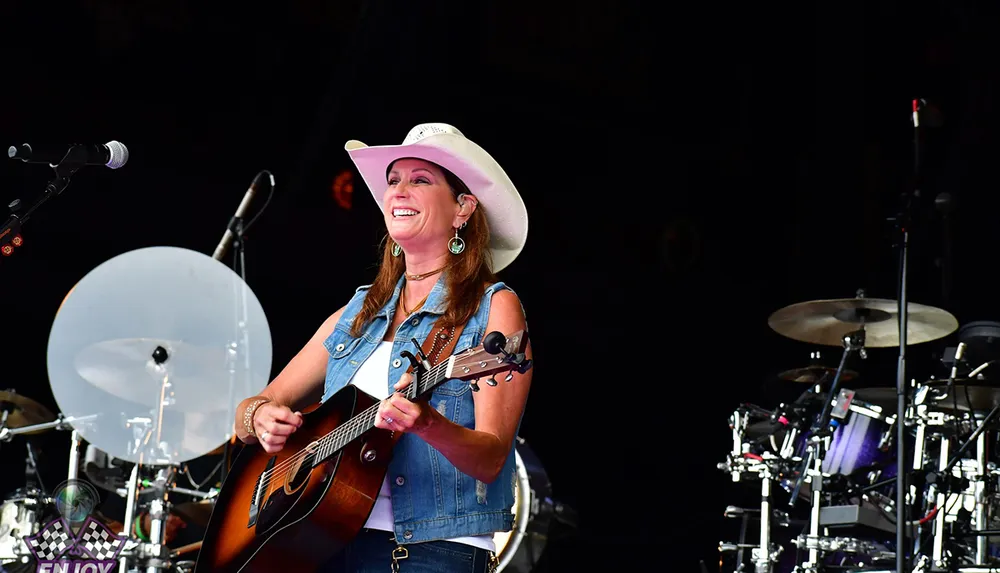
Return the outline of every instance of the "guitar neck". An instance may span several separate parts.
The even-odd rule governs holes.
[[[347,445],[368,431],[374,428],[379,404],[375,404],[356,415],[336,429],[320,438],[309,448],[313,450],[313,466],[320,464],[338,452]],[[415,380],[404,392],[407,398],[411,400],[423,397],[448,379],[448,367],[453,360],[450,359],[417,376]]]

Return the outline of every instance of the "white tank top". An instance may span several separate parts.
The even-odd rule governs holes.
[[[382,341],[373,353],[359,368],[352,380],[352,384],[362,391],[377,399],[381,400],[389,396],[388,379],[389,365],[391,357],[392,342]],[[394,519],[392,509],[390,487],[388,476],[386,476],[375,504],[366,524],[365,528],[394,532]],[[446,541],[461,543],[496,552],[493,536],[483,535],[478,536],[454,538]]]

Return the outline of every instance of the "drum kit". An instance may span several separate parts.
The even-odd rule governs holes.
[[[200,540],[173,547],[168,534],[174,522],[205,528],[234,449],[234,409],[242,398],[260,393],[269,381],[272,355],[270,329],[260,303],[241,276],[212,257],[177,247],[151,247],[124,253],[96,267],[72,288],[58,309],[49,337],[47,359],[50,386],[60,412],[54,413],[37,401],[12,390],[0,391],[0,444],[9,456],[12,446],[23,446],[25,454],[25,485],[7,496],[0,506],[0,572],[36,571],[40,562],[82,558],[71,551],[43,557],[30,540],[50,536],[57,528],[72,529],[62,548],[78,545],[88,516],[106,525],[114,550],[111,561],[119,573],[193,571]],[[548,476],[531,449],[520,436],[516,445],[515,530],[495,536],[500,569],[528,572],[545,544],[548,524],[571,510],[552,500]],[[55,489],[43,488],[35,447],[27,437],[53,431],[66,431],[70,445],[66,480]],[[98,509],[99,490],[125,508],[122,516],[108,517]],[[212,474],[195,480],[189,464],[197,459],[211,461],[222,455]]]
[[[81,279],[69,292],[59,308],[50,332],[47,353],[48,380],[59,411],[56,415],[30,397],[11,391],[0,391],[0,442],[6,449],[23,444],[26,452],[26,485],[7,497],[0,510],[0,569],[13,572],[16,567],[34,571],[36,562],[82,558],[71,549],[81,542],[88,517],[105,524],[114,552],[102,554],[105,561],[116,561],[119,572],[191,571],[197,544],[174,548],[167,547],[168,524],[180,519],[186,524],[206,524],[231,450],[236,405],[242,397],[260,393],[270,378],[272,352],[269,326],[260,303],[240,275],[211,257],[181,248],[153,247],[130,251],[104,262]],[[66,431],[70,444],[66,480],[54,490],[42,488],[33,445],[23,437],[51,431]],[[215,473],[197,483],[190,473],[189,462],[222,454]],[[59,553],[43,553],[31,541],[69,530]],[[124,506],[124,515],[109,518],[99,514],[100,489]]]
[[[1000,428],[996,421],[1000,408],[1000,375],[991,381],[990,365],[1000,361],[1000,323],[983,321],[961,326],[949,311],[909,302],[907,335],[910,345],[942,340],[957,332],[957,345],[943,350],[941,375],[909,379],[905,385],[906,417],[897,420],[899,397],[896,387],[864,387],[858,372],[845,368],[849,356],[867,357],[867,349],[900,347],[898,301],[866,298],[861,291],[856,298],[805,302],[783,308],[770,315],[769,326],[781,336],[820,347],[839,347],[844,350],[838,367],[816,364],[783,372],[778,376],[788,383],[803,383],[804,391],[796,398],[772,408],[747,403],[739,405],[728,419],[733,447],[719,467],[736,482],[756,482],[760,492],[760,504],[750,507],[728,506],[723,515],[740,523],[737,541],[720,542],[721,563],[732,565],[732,570],[771,573],[838,571],[897,571],[897,552],[902,551],[911,571],[1000,571],[1000,469],[996,457]],[[897,468],[905,467],[905,507],[897,507]],[[903,528],[905,546],[897,546],[898,527]]]

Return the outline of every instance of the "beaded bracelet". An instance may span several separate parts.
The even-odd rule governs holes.
[[[255,435],[253,424],[253,418],[256,411],[259,407],[271,400],[264,398],[266,399],[257,399],[250,403],[245,410],[243,419],[245,431],[251,436]]]

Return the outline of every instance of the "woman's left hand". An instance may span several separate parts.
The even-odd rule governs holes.
[[[412,402],[399,392],[409,386],[412,381],[412,375],[405,372],[394,386],[395,391],[391,396],[380,403],[375,422],[375,427],[393,431],[417,433],[429,425],[433,411],[426,402]]]

